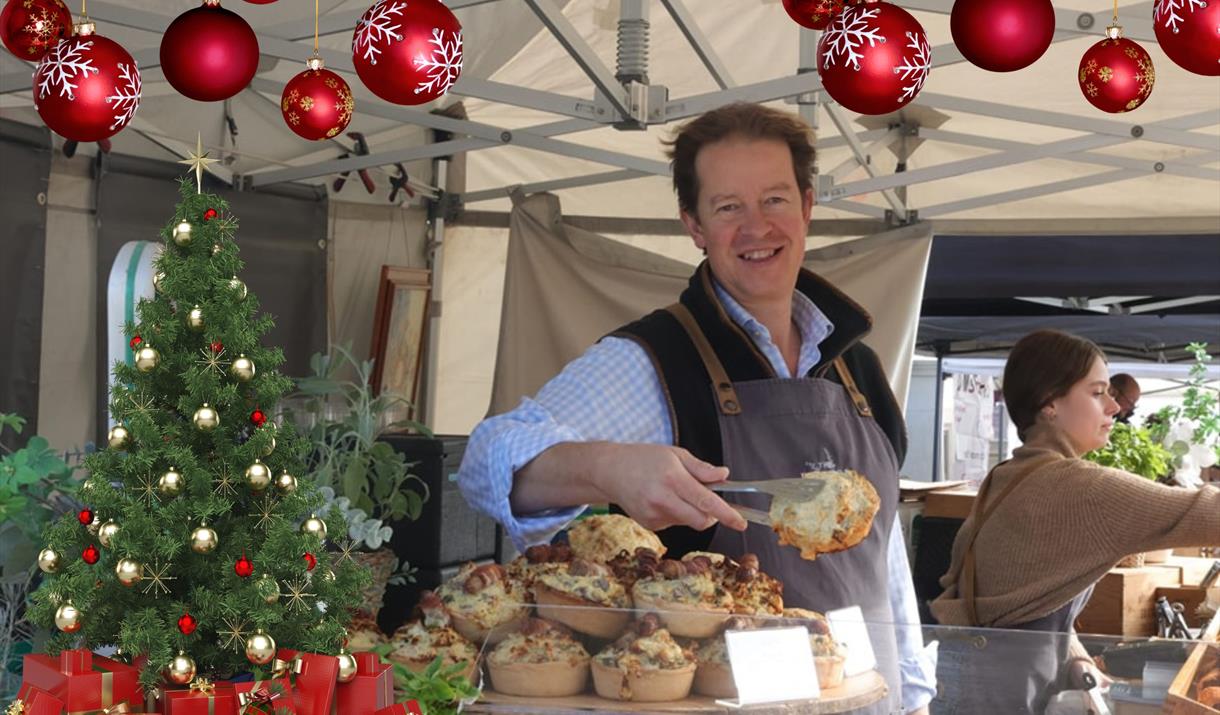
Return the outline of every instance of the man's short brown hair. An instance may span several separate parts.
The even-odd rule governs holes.
[[[671,140],[663,141],[671,166],[674,186],[680,209],[695,216],[699,191],[698,178],[695,171],[695,161],[698,153],[705,145],[733,137],[752,139],[772,139],[787,143],[791,154],[797,185],[802,195],[812,186],[813,164],[815,156],[814,136],[810,127],[799,116],[753,103],[740,102],[723,106],[708,112],[684,125]]]

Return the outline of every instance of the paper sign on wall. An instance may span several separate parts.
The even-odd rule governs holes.
[[[820,693],[808,631],[803,627],[771,628],[740,631],[729,630],[724,633],[731,668],[738,693],[738,704],[742,705],[792,700],[817,698]]]
[[[876,661],[867,626],[859,605],[827,612],[826,616],[831,628],[832,634],[836,641],[845,644],[847,652],[844,669],[845,675],[849,677],[869,671],[876,667]]]

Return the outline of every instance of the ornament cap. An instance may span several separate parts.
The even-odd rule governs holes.
[[[1109,39],[1114,40],[1122,38],[1123,27],[1116,23],[1107,26],[1106,31],[1106,35]]]
[[[74,34],[81,37],[93,35],[96,29],[95,23],[85,18],[80,22],[74,24]]]
[[[306,65],[309,70],[316,71],[320,70],[324,68],[324,62],[321,56],[315,52],[315,53],[306,59]]]

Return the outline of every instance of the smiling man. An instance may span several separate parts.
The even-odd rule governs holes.
[[[812,205],[812,131],[799,117],[753,104],[733,104],[712,111],[686,124],[668,144],[680,218],[705,257],[678,301],[606,336],[513,411],[484,420],[472,433],[458,479],[468,501],[502,522],[518,548],[548,540],[591,503],[610,503],[662,535],[670,558],[705,548],[737,557],[748,551],[759,555],[761,570],[784,582],[784,605],[824,611],[859,605],[873,627],[870,633],[879,668],[890,685],[888,697],[861,713],[923,712],[935,692],[934,661],[922,652],[918,629],[894,628],[893,623],[919,623],[906,553],[896,519],[898,471],[907,446],[904,421],[876,355],[860,341],[871,330],[871,317],[851,299],[802,266]],[[851,549],[804,562],[794,548],[780,547],[769,528],[747,522],[707,485],[731,478],[750,479],[789,476],[813,469],[854,469],[873,483],[882,504],[866,539]]]

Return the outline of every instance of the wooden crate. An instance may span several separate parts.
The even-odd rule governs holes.
[[[1170,686],[1163,711],[1169,715],[1220,715],[1220,710],[1202,704],[1194,699],[1196,681],[1201,675],[1200,666],[1212,662],[1220,663],[1220,614],[1216,615],[1205,630],[1201,638],[1201,642],[1197,644]]]
[[[1177,570],[1179,574],[1179,583],[1185,586],[1197,586],[1207,574],[1214,560],[1209,558],[1193,557],[1174,555],[1168,558],[1163,564],[1145,564],[1160,568]]]
[[[945,491],[931,492],[926,496],[924,509],[923,513],[925,517],[938,517],[964,519],[969,515],[977,494],[977,489],[964,488]]]
[[[1091,597],[1075,623],[1078,632],[1133,637],[1146,637],[1156,635],[1156,619],[1153,609],[1157,587],[1179,587],[1179,570],[1146,566],[1137,568],[1114,568],[1098,582]]]

